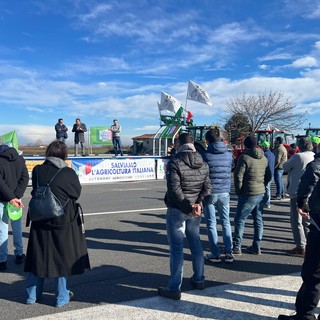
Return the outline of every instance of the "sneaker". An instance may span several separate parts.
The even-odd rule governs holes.
[[[2,271],[6,271],[7,269],[7,262],[5,261],[3,262],[1,262],[0,265],[0,273]]]
[[[204,279],[203,281],[194,281],[191,277],[191,283],[194,288],[198,290],[204,290],[205,288],[205,283]]]
[[[236,255],[242,255],[242,250],[239,248],[234,248],[233,250],[233,254]]]
[[[296,247],[294,248],[293,249],[288,251],[287,253],[289,254],[287,255],[299,257],[304,257],[305,255],[305,249],[303,248]]]
[[[245,249],[247,253],[253,254],[256,255],[261,255],[261,251],[260,248],[257,248],[253,246],[249,246],[251,247],[248,247]]]
[[[69,291],[69,301],[72,301],[74,298],[74,293],[71,291]]]
[[[170,299],[176,300],[180,300],[181,298],[181,291],[171,291],[166,288],[161,287],[157,289],[159,290],[158,291],[159,295]]]
[[[205,255],[205,260],[215,263],[221,263],[222,261],[220,255],[219,257],[215,257],[214,255],[210,253],[210,254]]]
[[[266,208],[270,209],[271,207],[271,205],[266,205],[268,204],[264,205],[264,208]]]
[[[225,263],[233,263],[234,261],[234,257],[232,253],[226,253],[225,256]]]
[[[277,197],[272,197],[271,200],[281,200],[283,199],[279,196],[275,196]]]
[[[16,264],[22,264],[25,260],[26,257],[25,254],[21,254],[23,255],[17,255],[15,261]]]

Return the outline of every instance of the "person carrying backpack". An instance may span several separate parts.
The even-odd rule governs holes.
[[[81,190],[81,186],[78,178],[74,170],[68,167],[65,161],[67,157],[67,146],[62,142],[56,140],[49,145],[46,151],[46,159],[44,163],[34,168],[32,174],[32,185],[33,189],[31,194],[34,195],[38,185],[45,186],[53,177],[55,178],[50,182],[50,187],[52,192],[61,203],[65,204],[64,209],[65,214],[58,217],[44,220],[32,221],[31,224],[24,271],[28,273],[26,278],[27,304],[33,304],[41,301],[45,278],[54,278],[56,285],[55,306],[60,307],[68,303],[74,296],[72,292],[67,289],[67,276],[83,274],[86,269],[90,269],[90,264],[83,229],[82,220],[78,212],[78,208],[76,201],[80,196]],[[61,171],[54,177],[60,168]]]

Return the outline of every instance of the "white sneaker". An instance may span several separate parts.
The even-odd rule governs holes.
[[[204,258],[209,261],[216,263],[220,263],[222,262],[221,257],[216,257],[210,253],[210,254],[205,255],[205,257]]]

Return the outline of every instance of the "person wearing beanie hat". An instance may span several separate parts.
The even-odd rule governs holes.
[[[247,136],[244,141],[244,146],[249,149],[255,148],[257,145],[257,140],[255,136]]]
[[[234,231],[233,254],[241,254],[241,244],[244,232],[245,223],[249,215],[252,215],[254,222],[254,235],[252,245],[246,249],[247,252],[253,254],[261,254],[261,244],[263,233],[263,223],[262,216],[264,204],[263,200],[267,185],[271,179],[271,172],[266,158],[262,149],[256,147],[257,141],[253,135],[245,138],[244,142],[245,148],[245,152],[239,157],[234,174],[234,181],[235,191],[238,196],[238,203],[234,221],[235,229]]]
[[[268,161],[268,165],[270,169],[272,178],[266,186],[266,190],[263,201],[265,204],[264,206],[268,208],[272,207],[271,206],[271,182],[274,176],[275,157],[273,153],[270,150],[270,144],[269,142],[265,140],[260,145],[260,146],[264,152],[264,154]]]
[[[288,154],[287,150],[283,145],[283,138],[279,136],[275,138],[274,143],[274,150],[273,152],[275,156],[275,164],[274,179],[276,186],[276,193],[275,197],[271,198],[274,200],[280,200],[284,198],[284,186],[282,178],[284,172],[283,167],[284,163],[286,162],[288,158]]]
[[[290,199],[290,218],[291,226],[293,234],[293,239],[295,243],[295,247],[291,250],[287,251],[289,255],[304,257],[305,253],[306,242],[306,238],[309,231],[308,227],[310,223],[297,214],[297,192],[299,184],[300,179],[304,172],[306,168],[307,164],[314,160],[314,154],[311,139],[305,137],[298,140],[298,145],[300,152],[294,155],[283,165],[284,171],[288,173],[287,180],[287,191],[289,195]]]

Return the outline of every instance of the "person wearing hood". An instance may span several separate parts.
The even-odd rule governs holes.
[[[183,259],[184,236],[186,234],[191,252],[193,267],[193,275],[191,279],[192,285],[197,289],[202,290],[205,286],[203,251],[199,235],[202,210],[202,203],[205,197],[210,195],[212,191],[209,175],[209,170],[208,166],[203,160],[200,154],[195,150],[193,137],[188,133],[182,133],[178,138],[180,146],[177,153],[169,162],[166,170],[167,188],[167,192],[164,200],[167,207],[166,221],[167,233],[170,250],[170,267],[171,275],[167,287],[159,287],[158,292],[161,296],[176,300],[181,300],[181,288],[183,276]]]
[[[74,296],[72,292],[67,289],[67,276],[83,274],[86,269],[90,269],[90,265],[85,238],[83,231],[82,221],[78,211],[76,200],[80,197],[81,187],[78,177],[74,170],[68,167],[66,162],[68,151],[67,147],[63,142],[56,140],[51,143],[47,148],[46,153],[46,161],[41,165],[35,166],[32,173],[32,195],[36,189],[37,185],[44,186],[55,176],[50,185],[51,190],[64,207],[64,215],[47,220],[32,221],[30,230],[24,271],[27,272],[26,280],[27,304],[33,304],[41,301],[45,278],[54,278],[56,286],[55,306],[60,307],[68,303]],[[29,221],[29,215],[26,220]]]
[[[254,232],[253,242],[251,246],[246,248],[246,252],[253,254],[261,254],[261,242],[263,234],[263,224],[262,215],[264,204],[263,200],[266,190],[266,186],[271,179],[271,172],[266,158],[262,149],[257,148],[257,139],[253,136],[249,136],[244,139],[245,152],[240,156],[235,169],[234,178],[235,191],[238,197],[238,203],[234,221],[235,231],[234,229],[233,254],[241,254],[241,244],[244,232],[245,223],[249,215],[251,214],[253,218]]]
[[[29,177],[24,158],[18,154],[18,152],[13,148],[3,144],[2,140],[0,140],[0,272],[7,270],[8,242],[8,224],[10,219],[6,209],[7,202],[19,208],[24,208],[21,200],[28,185]],[[25,256],[23,253],[22,230],[21,225],[21,219],[16,220],[11,220],[11,224],[13,237],[15,261],[18,265],[24,262]]]
[[[231,178],[232,156],[231,152],[228,151],[227,147],[220,137],[216,134],[214,130],[208,130],[205,136],[208,146],[207,151],[203,154],[204,160],[208,163],[210,172],[210,177],[212,188],[212,193],[205,203],[204,213],[206,220],[208,236],[210,248],[210,253],[205,256],[205,259],[217,263],[221,262],[221,252],[218,243],[218,237],[216,221],[216,210],[218,211],[222,228],[223,241],[224,245],[225,263],[232,263],[234,259],[232,252],[233,247],[232,240],[232,235],[230,221],[230,198]]]

